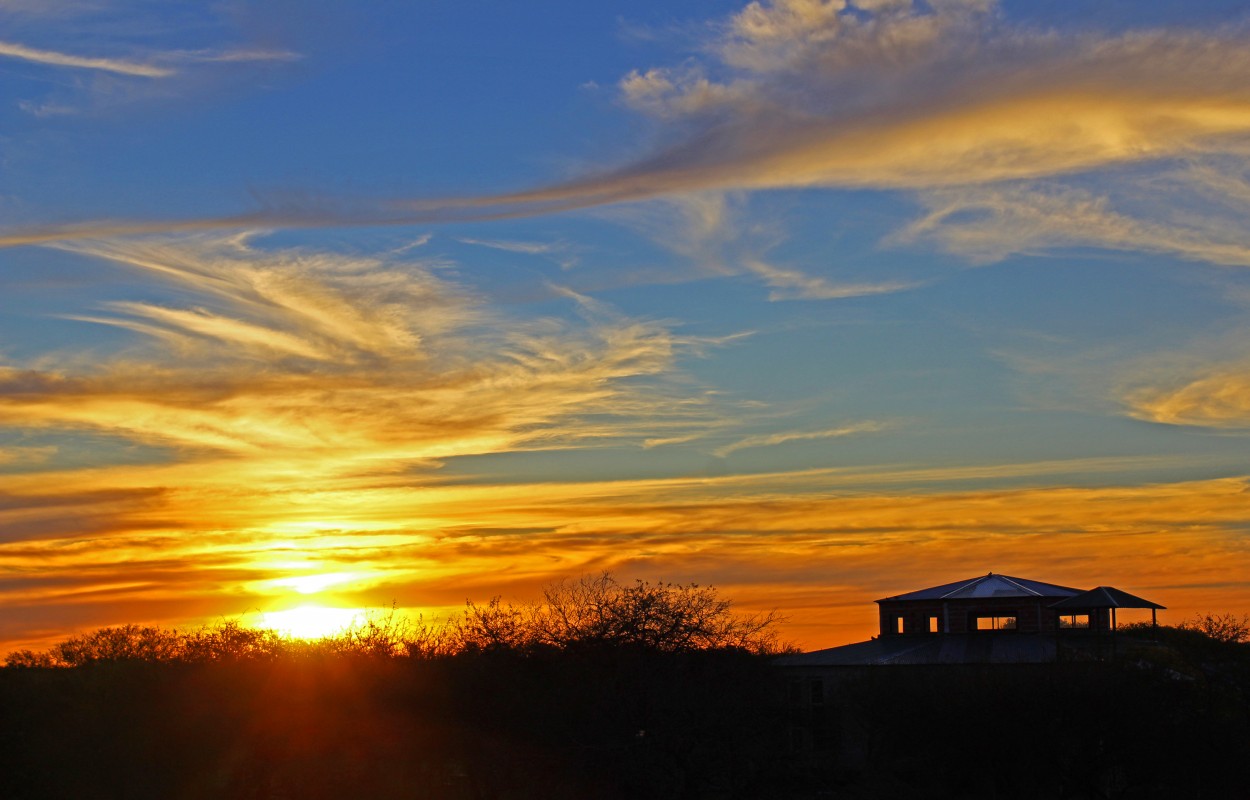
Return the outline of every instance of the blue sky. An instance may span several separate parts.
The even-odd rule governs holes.
[[[786,634],[811,647],[854,639],[875,625],[871,599],[991,571],[1077,586],[1111,583],[1169,606],[1175,617],[1250,607],[1246,435],[1250,430],[1250,234],[1250,63],[1247,18],[1237,3],[993,3],[988,0],[633,4],[65,2],[0,1],[0,641],[35,644],[85,627],[140,621],[182,625],[309,604],[444,613],[470,597],[532,598],[544,582],[609,569],[621,577],[716,583],[748,610],[776,608],[791,617]]]

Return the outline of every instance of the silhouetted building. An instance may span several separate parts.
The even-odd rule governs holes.
[[[880,634],[869,641],[779,658],[778,665],[796,667],[855,666],[895,664],[1034,663],[1054,661],[1063,642],[1079,643],[1083,639],[1114,633],[1117,608],[1148,608],[1154,611],[1165,607],[1110,586],[1087,590],[991,573],[983,576],[878,599]]]
[[[1054,631],[1058,623],[1057,614],[1049,609],[1053,604],[1080,595],[1080,589],[990,573],[984,576],[876,600],[880,611],[880,636],[885,637],[916,634],[957,634],[993,631],[1011,631],[1029,633]]]
[[[991,573],[978,577],[878,599],[880,634],[868,641],[775,658],[788,700],[792,751],[819,759],[837,753],[834,764],[855,767],[865,764],[872,741],[862,722],[865,711],[847,697],[873,684],[874,676],[905,690],[911,682],[921,687],[940,674],[952,685],[1004,670],[1025,683],[1034,670],[1040,679],[1055,661],[1095,661],[1115,655],[1115,611],[1120,608],[1150,608],[1154,612],[1165,607],[1109,586],[1087,590]],[[966,670],[965,665],[1019,665]],[[912,673],[902,669],[880,669],[885,666],[922,668]]]

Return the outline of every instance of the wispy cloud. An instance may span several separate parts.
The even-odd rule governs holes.
[[[270,41],[256,41],[248,31],[261,29],[253,20],[255,9],[168,3],[101,3],[68,1],[53,3],[4,3],[0,9],[6,39],[0,43],[0,60],[21,61],[30,67],[21,74],[40,77],[23,85],[22,92],[38,93],[18,99],[17,106],[34,118],[63,117],[107,111],[125,105],[170,101],[234,81],[244,73],[271,72],[282,64],[301,60],[303,54]]]
[[[867,9],[789,1],[752,5],[729,21],[722,39],[713,45],[723,77],[717,81],[689,63],[676,70],[630,74],[621,86],[628,101],[665,119],[679,118],[701,131],[688,142],[612,174],[513,198],[555,203],[579,193],[586,201],[605,202],[700,189],[825,186],[922,188],[1040,177],[1204,152],[1224,152],[1230,135],[1244,137],[1250,124],[1245,78],[1250,67],[1242,41],[1231,35],[1156,30],[1104,37],[1038,33],[1004,26],[979,3],[949,3],[923,10],[918,4],[898,3]]]
[[[113,58],[91,57],[31,47],[17,43],[0,41],[0,58],[9,58],[48,66],[99,71],[128,76],[148,78],[168,78],[178,73],[175,65],[201,63],[240,63],[274,61],[294,61],[300,58],[299,54],[284,50],[238,49],[234,50],[157,51],[142,61]]]
[[[546,257],[559,265],[562,269],[569,269],[576,266],[578,260],[571,245],[565,241],[545,242],[487,239],[461,237],[456,241],[467,244],[514,253]]]
[[[677,436],[648,438],[643,441],[642,446],[647,449],[666,446],[686,443],[698,440],[703,435],[699,434]]]
[[[460,238],[456,240],[463,243],[511,252],[532,255],[545,255],[565,249],[566,245],[553,243],[516,241],[510,240],[491,240],[472,238]]]
[[[1040,253],[1053,248],[1083,246],[1137,252],[1161,253],[1195,261],[1231,266],[1250,266],[1250,237],[1241,221],[1250,210],[1250,182],[1245,179],[1246,162],[1217,175],[1201,165],[1144,178],[1106,179],[1099,191],[1053,183],[1013,183],[995,186],[965,187],[929,191],[919,195],[929,211],[890,237],[893,243],[935,242],[947,251],[969,257],[976,262],[989,263],[1017,253]],[[1142,196],[1150,199],[1143,209]]]
[[[162,62],[185,63],[244,63],[273,61],[280,62],[298,61],[302,58],[301,54],[288,50],[244,48],[225,50],[191,50],[162,52],[157,58]]]
[[[281,452],[290,459],[358,458],[380,463],[572,443],[599,435],[598,423],[578,424],[578,416],[610,418],[620,410],[662,423],[668,399],[637,394],[616,381],[660,374],[670,369],[682,343],[660,326],[620,317],[586,298],[579,304],[585,324],[571,327],[552,320],[504,324],[455,286],[415,264],[301,251],[261,252],[239,238],[168,241],[86,241],[71,246],[76,254],[116,261],[201,299],[194,307],[171,307],[149,302],[113,302],[100,313],[75,316],[141,333],[152,347],[90,366],[44,362],[38,367],[0,366],[0,423],[19,429],[95,429],[149,444],[254,455]]]
[[[58,451],[52,446],[31,447],[27,446],[0,446],[0,466],[11,465],[24,465],[37,464],[45,462]]]
[[[1130,416],[1156,423],[1192,426],[1231,431],[1250,431],[1250,361],[1194,364],[1187,370],[1171,376],[1171,380],[1160,380],[1157,374],[1155,382],[1126,389],[1122,398]]]
[[[822,277],[805,274],[797,270],[773,266],[762,261],[751,259],[744,262],[747,270],[761,277],[773,290],[769,296],[769,300],[820,300],[839,299],[897,292],[915,288],[918,284],[899,281],[871,283],[836,283]]]
[[[798,441],[837,438],[863,433],[877,432],[885,427],[882,423],[868,421],[834,428],[811,431],[787,431],[748,437],[716,449],[713,454],[722,458],[734,452],[744,449],[773,446],[793,441]]]
[[[80,56],[49,50],[38,49],[11,42],[0,42],[0,57],[3,57],[52,66],[101,71],[124,75],[151,78],[161,78],[173,75],[175,71],[170,68],[153,64],[117,59]]]
[[[658,324],[634,320],[587,296],[563,291],[576,305],[577,319],[512,320],[422,265],[393,255],[378,257],[256,247],[248,236],[86,241],[61,246],[69,258],[106,259],[145,276],[154,293],[167,299],[105,303],[96,313],[73,315],[138,334],[117,352],[48,353],[27,364],[0,363],[0,427],[37,437],[50,433],[67,442],[101,436],[160,449],[145,464],[101,458],[101,467],[71,468],[51,446],[4,448],[0,461],[43,468],[40,479],[29,473],[7,475],[0,498],[0,563],[28,577],[0,586],[6,604],[33,604],[46,614],[67,606],[136,615],[145,604],[194,604],[231,584],[254,604],[274,591],[274,581],[339,558],[356,566],[343,572],[412,578],[412,570],[386,566],[392,555],[432,541],[446,512],[425,504],[443,494],[435,468],[449,458],[640,440],[709,414],[698,398],[672,396],[663,385],[686,343]],[[428,566],[439,561],[438,547],[418,559]],[[192,576],[188,558],[207,570]]]

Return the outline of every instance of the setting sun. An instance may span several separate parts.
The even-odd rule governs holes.
[[[274,3],[0,2],[0,609],[0,655],[129,621],[194,628],[221,619],[255,619],[299,637],[325,636],[376,605],[444,614],[496,596],[533,602],[547,583],[597,573],[721,585],[750,613],[784,612],[786,638],[811,649],[863,640],[878,630],[868,599],[992,570],[1085,587],[1106,579],[1167,605],[1166,623],[1249,608],[1250,532],[1250,227],[1250,11],[1228,2],[1108,4],[965,0],[734,0],[716,3],[560,3],[560,26],[518,4],[443,3],[434,23],[422,3],[340,3],[293,26]],[[522,69],[535,41],[552,56],[538,72]]]
[[[338,608],[309,604],[286,610],[262,613],[259,627],[273,630],[291,638],[312,640],[332,636],[341,632],[352,624],[361,614],[360,609]]]
[[[291,589],[300,594],[307,595],[318,593],[327,588],[356,580],[361,576],[356,573],[349,573],[340,572],[334,573],[309,574],[279,579],[272,581],[272,585]]]

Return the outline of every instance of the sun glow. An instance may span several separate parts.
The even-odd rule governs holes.
[[[362,613],[360,609],[338,608],[310,604],[282,611],[262,613],[259,627],[275,630],[281,634],[292,638],[309,640],[329,637],[341,632],[352,624]]]
[[[309,574],[273,580],[270,585],[288,588],[305,595],[315,594],[331,586],[338,585],[359,579],[363,574],[357,573],[338,572],[334,573]]]

